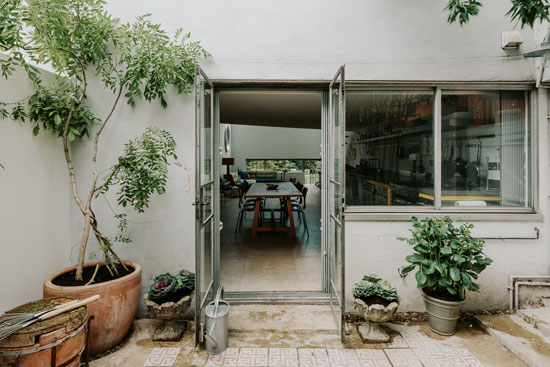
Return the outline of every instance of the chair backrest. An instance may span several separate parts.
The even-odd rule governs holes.
[[[306,209],[306,198],[308,190],[307,186],[306,188],[305,186],[302,191],[303,197],[303,208]]]
[[[238,207],[241,208],[243,202],[243,198],[247,190],[245,187],[245,183],[239,185],[239,196]]]

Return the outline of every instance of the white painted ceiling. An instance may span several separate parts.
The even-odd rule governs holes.
[[[220,115],[221,123],[247,125],[268,126],[317,129],[321,129],[321,93],[313,91],[263,90],[226,90],[220,92]]]

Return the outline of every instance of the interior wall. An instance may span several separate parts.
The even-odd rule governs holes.
[[[294,158],[299,159],[320,159],[321,129],[302,129],[241,125],[236,125],[231,125],[232,134],[231,153],[235,160],[235,166],[231,167],[232,171],[237,171],[237,169],[246,170],[246,159],[290,159]],[[222,165],[221,172],[226,172],[226,167]]]
[[[42,298],[42,285],[45,278],[52,273],[68,265],[70,245],[69,230],[69,191],[68,176],[61,141],[42,131],[37,137],[32,134],[33,124],[16,122],[8,118],[0,121],[0,162],[6,169],[0,168],[0,287],[2,293],[0,300],[0,314],[20,304]],[[7,81],[2,77],[0,81],[0,101],[14,102],[33,94],[25,73],[17,72]]]

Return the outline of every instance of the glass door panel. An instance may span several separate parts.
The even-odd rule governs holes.
[[[344,160],[345,112],[344,65],[339,70],[329,86],[329,112],[328,141],[329,175],[328,186],[329,205],[327,205],[329,225],[328,247],[329,261],[329,283],[330,301],[342,342],[345,342],[345,328],[344,313],[345,303],[344,270],[344,215],[343,211],[344,201]]]
[[[218,167],[215,163],[216,157],[214,150],[214,141],[213,116],[214,96],[213,85],[201,69],[197,65],[195,76],[195,98],[196,106],[195,115],[196,125],[195,129],[196,133],[196,179],[195,186],[196,233],[195,265],[196,269],[195,324],[195,340],[197,344],[202,341],[203,308],[213,296],[216,273],[220,269],[215,269],[215,260],[219,246],[216,246],[216,237],[214,231],[219,230],[215,223],[215,212],[217,207],[215,198],[216,188],[216,182],[213,178],[218,176]]]

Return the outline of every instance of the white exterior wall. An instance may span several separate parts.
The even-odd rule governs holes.
[[[250,0],[185,2],[168,0],[161,3],[144,0],[112,0],[108,5],[113,15],[128,22],[138,15],[151,12],[153,21],[162,23],[170,32],[181,26],[192,33],[192,39],[199,40],[213,56],[202,64],[211,79],[284,80],[330,80],[340,64],[345,63],[347,80],[384,81],[528,82],[533,80],[531,61],[517,55],[534,47],[534,32],[528,29],[520,30],[524,43],[519,51],[505,51],[500,48],[501,31],[515,29],[505,16],[510,2],[498,0],[485,0],[481,14],[464,27],[447,24],[443,4],[428,0],[408,1],[390,0],[374,2],[361,0],[327,1],[306,0],[298,2],[287,0],[272,3]],[[143,224],[130,226],[135,243],[118,250],[124,257],[140,262],[144,268],[144,290],[153,275],[183,267],[194,268],[194,214],[193,210],[194,130],[192,97],[172,97],[167,110],[143,104],[133,110],[128,107],[119,108],[101,143],[100,168],[108,167],[127,139],[140,133],[147,124],[153,122],[173,132],[178,144],[181,167],[172,165],[167,195],[152,201],[150,210],[144,215],[130,219]],[[538,132],[539,216],[534,219],[502,222],[474,222],[479,233],[488,236],[500,236],[504,230],[531,236],[534,226],[542,229],[539,241],[489,241],[487,252],[496,261],[481,277],[482,295],[471,295],[468,308],[507,308],[507,291],[505,286],[509,274],[549,273],[548,225],[545,221],[548,210],[548,161],[547,96],[544,91],[539,99]],[[394,239],[409,228],[408,221],[386,222],[348,221],[346,230],[347,290],[366,272],[376,272],[398,286],[402,301],[402,310],[423,309],[411,275],[403,283],[396,273],[410,249]],[[82,220],[74,204],[71,208],[71,244],[79,239]],[[99,111],[106,111],[111,96],[102,92],[91,92],[89,98]],[[95,210],[109,230],[114,227],[109,208],[99,199]],[[76,151],[76,165],[87,168],[90,143]]]
[[[42,284],[46,276],[66,266],[70,249],[69,226],[69,184],[61,141],[47,133],[42,132],[35,138],[32,133],[33,124],[27,123],[23,124],[7,119],[0,121],[0,162],[6,167],[3,171],[0,167],[0,288],[3,294],[0,298],[0,314],[20,304],[42,298]],[[0,79],[0,101],[15,102],[33,93],[24,73],[17,73],[10,80]]]
[[[232,125],[232,156],[236,160],[232,170],[236,171],[238,167],[242,170],[246,170],[246,159],[290,159],[294,158],[301,159],[320,159],[321,130],[311,129],[296,129],[258,126],[236,125]],[[225,166],[222,166],[221,171],[226,172]]]

